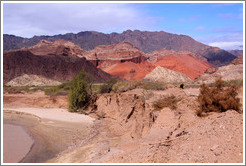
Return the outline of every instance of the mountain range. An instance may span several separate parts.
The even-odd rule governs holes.
[[[94,31],[90,31],[80,32],[76,34],[72,33],[62,34],[51,36],[35,36],[31,38],[16,37],[18,36],[3,34],[3,47],[4,51],[9,50],[20,49],[20,48],[33,46],[42,40],[53,41],[60,39],[70,41],[78,45],[85,50],[91,50],[100,45],[108,45],[117,44],[121,42],[126,42],[130,43],[141,51],[145,53],[150,53],[156,50],[159,50],[164,48],[168,50],[181,51],[186,50],[194,53],[206,59],[210,63],[217,66],[221,66],[226,65],[236,58],[236,56],[222,49],[221,49],[203,44],[186,35],[180,35],[169,33],[162,31],[156,32],[133,30],[127,30],[121,33],[114,33],[106,34]]]

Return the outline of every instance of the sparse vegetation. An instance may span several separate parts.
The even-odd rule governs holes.
[[[51,95],[55,96],[62,95],[68,95],[68,92],[70,88],[71,84],[71,82],[65,82],[67,83],[63,83],[59,85],[46,88],[44,92],[45,92],[46,95]]]
[[[120,92],[124,92],[138,88],[141,88],[147,90],[165,90],[165,85],[167,84],[163,83],[150,82],[138,81],[129,81],[125,82],[117,82],[117,83],[113,85],[112,90],[112,91],[117,93]]]
[[[158,111],[166,107],[167,107],[173,110],[177,108],[177,103],[181,100],[179,99],[173,95],[170,96],[168,96],[164,98],[157,101],[153,102],[153,106],[156,111]]]
[[[121,92],[125,92],[131,90],[132,90],[138,87],[141,83],[140,81],[129,81],[125,82],[118,82],[114,84],[112,88],[113,92],[117,92],[115,93]]]
[[[43,90],[46,88],[42,86],[12,86],[4,85],[3,88],[3,93],[15,94],[22,93],[26,92],[27,93],[31,93],[39,90]]]
[[[236,85],[232,85],[232,84],[225,86],[225,83],[220,77],[215,83],[214,85],[210,87],[205,84],[202,84],[200,88],[200,93],[198,97],[198,100],[200,107],[196,114],[199,116],[203,116],[210,112],[224,112],[230,109],[232,109],[238,112],[240,112],[240,106],[241,108],[240,100],[237,96],[237,92],[238,88]]]
[[[100,87],[100,93],[110,93],[112,90],[113,85],[117,83],[117,80],[115,79],[111,79],[109,80]]]

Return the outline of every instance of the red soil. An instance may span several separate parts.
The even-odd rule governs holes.
[[[162,57],[159,59],[158,59],[156,63],[154,63],[155,66],[159,66],[167,68],[177,72],[180,72],[185,74],[190,78],[194,80],[194,79],[200,75],[204,74],[204,73],[208,68],[213,67],[212,65],[207,62],[204,62],[193,57],[192,56],[183,54],[184,55],[170,55]]]
[[[103,70],[108,73],[112,75],[117,76],[123,78],[127,80],[140,80],[142,79],[156,67],[146,61],[145,62],[139,63],[127,62],[115,64],[106,68],[102,69]]]

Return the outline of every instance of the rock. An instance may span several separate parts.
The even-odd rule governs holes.
[[[54,80],[46,78],[42,76],[34,75],[30,75],[24,74],[24,75],[17,77],[8,82],[6,85],[15,86],[45,86],[43,85],[48,86],[53,86],[61,84],[61,82]]]
[[[159,66],[157,66],[151,73],[146,75],[144,78],[144,80],[148,81],[157,82],[163,82],[167,83],[176,82],[186,82],[191,81],[185,74],[176,72]]]

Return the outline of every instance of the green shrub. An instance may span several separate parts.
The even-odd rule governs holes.
[[[230,109],[232,109],[238,112],[240,112],[240,106],[241,108],[240,100],[237,96],[237,92],[238,88],[236,85],[227,85],[226,87],[220,77],[215,83],[214,85],[210,87],[205,84],[202,84],[200,88],[200,93],[198,97],[198,101],[200,106],[199,110],[197,110],[197,115],[200,116],[206,115],[206,113],[213,112],[224,112]]]
[[[90,100],[90,96],[88,92],[88,90],[90,86],[87,81],[88,79],[88,77],[85,72],[81,71],[73,78],[70,88],[69,93],[69,109],[71,112],[75,112],[82,108],[82,109],[86,108],[89,104]]]
[[[110,93],[112,90],[113,85],[116,84],[117,80],[115,79],[111,79],[109,80],[100,87],[100,93]]]

